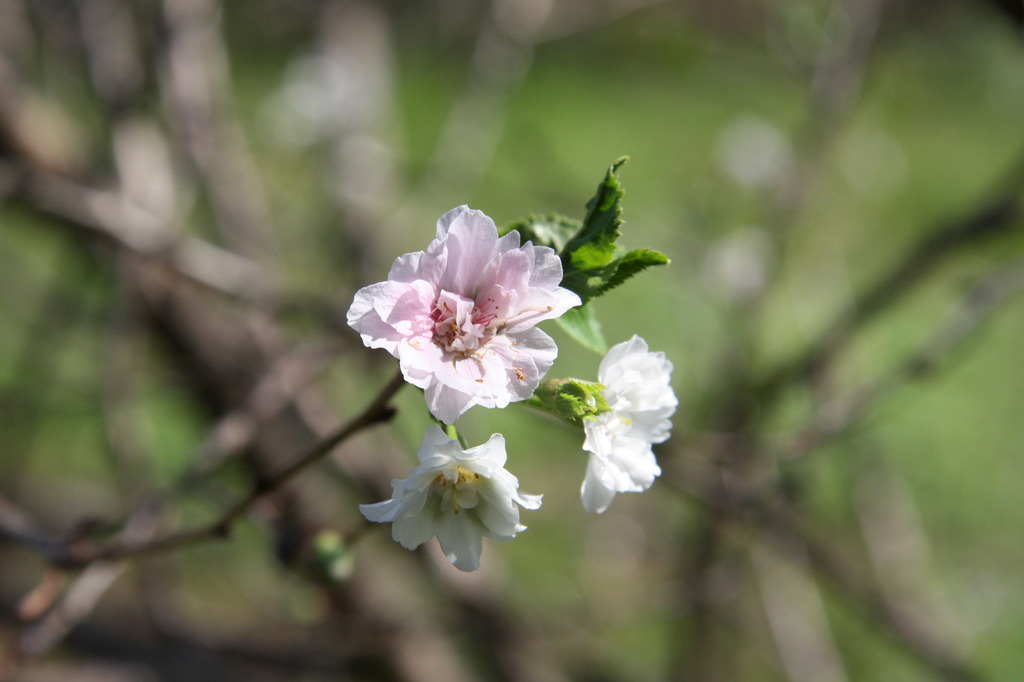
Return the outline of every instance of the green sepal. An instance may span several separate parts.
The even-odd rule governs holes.
[[[609,412],[610,408],[603,394],[605,388],[602,384],[573,378],[552,379],[542,382],[532,397],[527,400],[526,404],[549,413],[573,425],[582,427],[584,420],[594,420],[601,414]]]
[[[525,219],[513,222],[502,231],[502,235],[516,229],[521,235],[521,243],[529,241],[538,246],[544,246],[552,248],[556,253],[561,252],[572,236],[578,232],[581,226],[581,222],[556,214],[550,214],[543,216],[530,215]]]
[[[588,305],[570,309],[556,320],[564,330],[577,341],[586,347],[600,354],[607,352],[607,344],[603,336],[601,326],[594,313],[594,308]]]

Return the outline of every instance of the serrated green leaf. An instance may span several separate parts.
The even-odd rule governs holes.
[[[588,301],[619,285],[648,267],[667,264],[669,260],[664,254],[650,249],[637,249],[626,253],[616,244],[621,235],[621,202],[625,192],[615,174],[628,158],[624,157],[616,161],[608,170],[595,195],[587,204],[587,213],[582,225],[560,252],[563,266],[562,286],[578,294],[585,306]],[[570,321],[567,329],[586,346],[594,347],[574,332],[580,325]]]
[[[577,341],[586,347],[603,355],[607,350],[607,344],[604,339],[600,326],[592,307],[584,306],[570,309],[557,319],[558,323]]]
[[[617,286],[649,267],[670,264],[670,259],[664,254],[652,249],[634,249],[617,261],[617,266],[614,273],[598,291],[596,295],[600,295]]]
[[[616,174],[619,168],[627,161],[628,157],[622,157],[613,163],[606,173],[605,177],[598,187],[595,195],[587,204],[587,212],[582,225],[577,233],[570,239],[561,252],[563,263],[582,270],[607,266],[614,260],[617,252],[616,240],[621,236],[619,229],[622,225],[621,214],[621,201],[625,193]]]
[[[502,231],[502,235],[514,230],[520,233],[522,242],[530,241],[535,245],[550,247],[557,252],[561,252],[571,237],[578,232],[581,226],[581,222],[556,214],[549,214],[544,216],[531,215],[525,219],[514,222]]]

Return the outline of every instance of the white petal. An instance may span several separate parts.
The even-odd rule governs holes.
[[[478,569],[482,545],[482,529],[478,524],[471,513],[449,514],[442,520],[437,536],[442,549],[448,558],[456,568],[465,571],[472,571]]]
[[[523,249],[533,258],[533,265],[530,280],[531,286],[549,289],[553,289],[559,286],[563,276],[563,272],[561,260],[552,248],[544,246],[524,245]]]
[[[452,457],[453,445],[456,452],[461,452],[458,442],[452,439],[437,424],[431,424],[426,430],[417,453],[421,462],[431,467],[435,468]],[[431,461],[431,457],[436,457],[440,454],[444,457]]]
[[[517,492],[515,499],[516,502],[526,509],[533,510],[539,509],[542,504],[543,495],[539,495]]]
[[[454,424],[459,417],[474,404],[473,396],[436,381],[425,389],[425,396],[428,409],[434,417],[446,424]]]
[[[507,456],[505,440],[502,434],[496,432],[483,444],[471,448],[455,457],[461,462],[465,463],[471,471],[488,477],[502,472]]]
[[[426,389],[435,379],[435,371],[443,362],[443,352],[433,341],[420,336],[404,339],[397,346],[394,354],[399,358],[400,366],[405,380],[418,387]]]
[[[513,400],[525,400],[531,396],[557,357],[558,349],[553,339],[540,329],[530,328],[506,335],[504,343],[499,343],[497,338],[491,345],[499,353],[506,368],[506,382],[507,390]]]
[[[513,538],[521,530],[525,529],[519,522],[520,518],[519,510],[514,501],[515,491],[499,484],[494,481],[487,481],[479,486],[479,494],[486,504],[479,505],[477,512],[481,521],[488,531],[488,535],[494,539],[502,541]]]
[[[581,500],[584,507],[587,511],[595,513],[603,513],[611,503],[615,496],[615,491],[605,478],[604,461],[598,456],[591,453],[588,463],[586,475],[581,487]]]
[[[419,513],[403,515],[393,523],[392,534],[394,539],[407,549],[414,549],[428,541],[436,534],[438,508],[436,504],[423,506]]]
[[[649,443],[661,443],[669,438],[672,426],[672,422],[668,418],[674,411],[673,407],[651,410],[630,413],[631,424],[627,433],[627,437],[645,441]]]
[[[634,354],[648,352],[648,346],[645,340],[637,335],[634,335],[631,339],[615,345],[608,351],[600,364],[598,376],[600,383],[607,385],[611,379],[610,372],[627,358]]]
[[[399,507],[398,501],[392,499],[372,504],[363,504],[359,505],[360,511],[367,520],[379,523],[392,522]]]
[[[662,473],[651,448],[650,443],[625,437],[621,437],[615,440],[613,450],[608,459],[609,470],[616,478],[615,488],[617,492],[640,492],[648,489],[652,484],[655,478]]]
[[[386,288],[387,283],[380,283],[360,289],[356,294],[352,304],[347,313],[347,323],[360,334],[361,339],[366,346],[372,348],[384,348],[396,356],[399,342],[404,338],[393,326],[384,322],[374,307],[374,300],[377,295]]]

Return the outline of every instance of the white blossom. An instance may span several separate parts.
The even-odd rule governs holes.
[[[663,353],[649,352],[647,344],[641,337],[634,335],[631,339],[612,347],[601,362],[598,381],[606,387],[603,393],[611,410],[598,416],[596,420],[584,420],[586,437],[583,448],[590,453],[585,477],[581,490],[582,503],[588,511],[600,513],[606,510],[617,492],[639,492],[648,489],[661,471],[652,451],[652,444],[663,442],[669,438],[671,427],[670,418],[677,406],[677,399],[670,385],[672,366]]]
[[[369,521],[392,524],[393,538],[410,551],[436,536],[447,558],[459,569],[469,572],[478,568],[483,536],[499,541],[509,540],[527,528],[520,523],[518,505],[528,509],[537,509],[541,504],[541,496],[520,493],[518,479],[503,468],[506,460],[505,440],[501,434],[495,434],[484,444],[465,450],[435,425],[428,428],[418,451],[420,465],[412,470],[408,478],[392,480],[393,498],[379,503],[359,506],[361,511]]]

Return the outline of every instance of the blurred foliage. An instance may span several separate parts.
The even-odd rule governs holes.
[[[620,495],[603,516],[584,514],[577,493],[585,465],[580,434],[528,409],[472,410],[458,425],[472,445],[500,430],[523,490],[546,496],[514,543],[486,545],[479,574],[460,575],[430,546],[410,554],[391,541],[388,528],[365,526],[356,508],[405,474],[429,419],[415,390],[399,393],[393,422],[358,436],[235,526],[230,538],[129,561],[127,571],[38,656],[30,650],[45,616],[25,617],[25,596],[45,592],[47,561],[21,543],[0,538],[0,679],[82,679],[849,680],[1018,679],[1024,672],[1022,500],[1024,297],[1013,297],[1024,252],[1019,205],[1024,177],[1024,40],[1010,15],[985,2],[583,2],[576,0],[391,2],[28,0],[2,4],[0,29],[0,493],[60,540],[111,536],[125,517],[150,506],[161,531],[206,521],[248,492],[261,475],[242,454],[256,447],[282,465],[306,450],[301,428],[270,429],[279,384],[295,423],[334,426],[362,410],[395,369],[386,353],[364,349],[343,321],[354,290],[383,278],[396,255],[425,248],[443,211],[465,202],[506,226],[534,214],[582,217],[600,172],[625,153],[624,242],[660,250],[672,260],[592,302],[609,344],[640,334],[673,361],[679,405],[673,439],[657,451],[666,475],[645,495]],[[189,339],[171,335],[160,284],[135,259],[163,258],[191,238],[224,249],[206,276],[239,278],[228,296],[187,281],[209,303],[196,317],[266,351],[267,376],[250,376],[242,352],[219,355],[223,377],[201,364]],[[967,236],[882,294],[884,304],[838,336],[837,350],[809,369],[793,365],[929,236],[961,222],[971,227],[1004,199],[1012,212],[990,236]],[[79,206],[104,216],[103,191],[129,187],[138,206],[122,244],[74,223]],[[599,357],[550,324],[562,354],[550,376],[595,378]],[[97,191],[63,212],[33,179],[38,169]],[[774,494],[839,567],[781,533]],[[140,56],[103,70],[121,20]],[[102,563],[67,573],[68,584],[93,585]],[[144,234],[154,215],[164,231]]]

